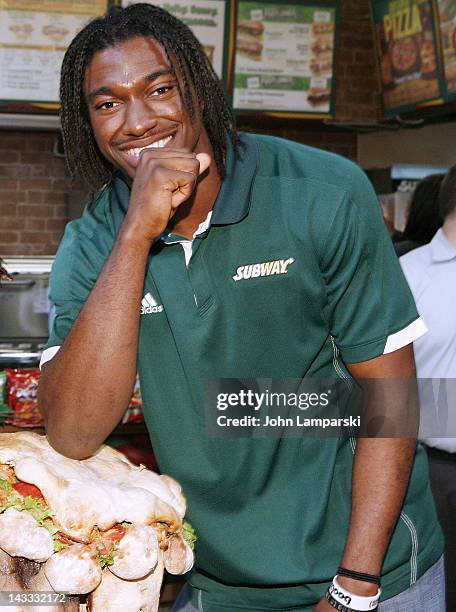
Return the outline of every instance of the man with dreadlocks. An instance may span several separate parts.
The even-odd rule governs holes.
[[[140,375],[144,414],[161,470],[178,479],[188,499],[189,517],[199,535],[195,568],[175,610],[215,612],[289,610],[375,610],[381,592],[380,611],[443,612],[442,541],[427,480],[425,456],[413,439],[285,438],[260,436],[210,437],[205,433],[204,398],[209,379],[351,378],[414,378],[411,343],[423,330],[384,226],[375,196],[361,171],[345,159],[298,144],[266,136],[238,134],[218,81],[198,41],[186,26],[158,7],[138,3],[92,22],[75,37],[63,61],[61,85],[62,128],[70,171],[82,175],[96,192],[81,219],[69,224],[54,265],[50,291],[57,313],[43,364],[40,399],[51,444],[64,455],[81,460],[92,454],[119,422],[130,398],[137,368]],[[408,396],[393,398],[399,416],[407,408]]]

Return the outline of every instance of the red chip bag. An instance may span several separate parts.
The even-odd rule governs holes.
[[[6,369],[7,381],[7,404],[13,412],[7,418],[5,423],[19,427],[38,427],[44,424],[43,418],[38,409],[37,398],[37,391],[40,374],[40,370],[36,368],[31,369]]]

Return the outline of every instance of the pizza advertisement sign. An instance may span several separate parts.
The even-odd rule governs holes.
[[[437,0],[438,7],[440,36],[443,59],[444,77],[448,96],[454,96],[456,93],[456,0]]]
[[[373,13],[375,24],[385,111],[387,115],[413,110],[421,104],[440,98],[441,85],[434,5],[433,0],[373,0]]]
[[[261,2],[240,0],[237,4],[233,105],[237,112],[264,112],[286,116],[295,115],[313,118],[330,117],[333,111],[335,92],[334,82],[336,35],[339,19],[339,3],[335,1],[316,0],[312,2],[285,1],[281,2],[266,0]]]

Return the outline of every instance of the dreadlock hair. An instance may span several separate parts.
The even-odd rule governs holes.
[[[68,167],[72,176],[81,176],[95,191],[110,181],[114,169],[99,151],[91,128],[89,113],[84,94],[84,79],[86,69],[95,53],[138,36],[153,38],[163,49],[175,78],[180,74],[182,85],[179,89],[182,100],[191,120],[195,119],[195,97],[199,109],[202,109],[202,122],[213,148],[216,166],[222,181],[226,173],[227,135],[237,155],[239,151],[239,140],[232,111],[227,102],[217,76],[201,45],[189,28],[179,20],[161,8],[140,2],[123,9],[111,8],[105,16],[93,20],[77,34],[67,50],[62,63],[60,88],[62,132]]]

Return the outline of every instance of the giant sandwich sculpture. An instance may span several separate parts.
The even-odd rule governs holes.
[[[186,504],[180,485],[170,477],[153,473],[142,466],[136,466],[118,452],[104,445],[92,458],[80,461],[65,458],[51,448],[44,436],[28,432],[0,435],[0,574],[3,580],[3,589],[15,590],[4,579],[10,570],[12,558],[23,558],[34,562],[35,572],[22,582],[31,590],[64,592],[76,595],[89,594],[86,607],[93,612],[152,612],[157,611],[164,569],[173,574],[183,574],[191,569],[194,559],[192,547],[196,538],[190,525],[184,522]]]

